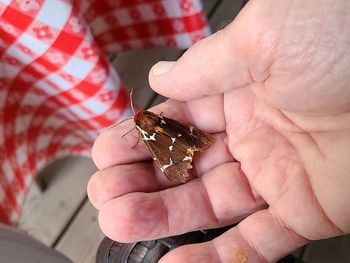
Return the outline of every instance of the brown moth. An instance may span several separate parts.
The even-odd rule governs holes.
[[[175,120],[145,110],[140,110],[134,114],[134,121],[137,129],[146,146],[150,152],[155,162],[160,169],[167,177],[171,181],[178,181],[184,183],[190,178],[189,169],[191,169],[194,155],[196,151],[202,152],[206,150],[214,143],[215,139],[213,136],[198,129],[192,126],[187,125]]]

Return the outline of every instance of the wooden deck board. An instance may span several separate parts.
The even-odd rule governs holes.
[[[59,251],[60,251],[70,258],[73,262],[78,263],[91,263],[95,262],[95,260],[97,249],[104,236],[99,227],[97,219],[98,212],[87,199],[84,205],[75,218],[74,222],[70,225],[66,232],[55,247]]]
[[[54,164],[55,169],[50,172],[55,174],[49,187],[43,192],[39,191],[36,187],[32,187],[24,204],[22,215],[20,220],[19,227],[35,238],[47,245],[50,246],[54,243],[70,220],[80,205],[86,197],[86,187],[89,177],[97,170],[90,159],[82,157],[72,157],[58,160],[59,165]]]
[[[215,12],[209,21],[209,24],[213,32],[215,32],[218,30],[223,28],[233,21],[234,17],[238,14],[241,8],[243,1],[244,0],[238,0],[234,1],[230,0],[225,0],[216,8]]]
[[[320,240],[311,242],[305,249],[303,256],[303,260],[308,263],[326,263],[335,262],[339,263],[346,262],[350,262],[350,235],[343,236],[332,238],[324,240]]]
[[[138,108],[145,109],[148,104],[152,98],[156,95],[150,87],[148,81],[148,74],[152,66],[156,63],[161,60],[175,60],[179,58],[183,51],[178,49],[165,47],[159,47],[142,50],[132,51],[123,53],[117,56],[112,63],[113,65],[124,82],[128,90],[134,89],[133,95],[133,99],[134,105]]]

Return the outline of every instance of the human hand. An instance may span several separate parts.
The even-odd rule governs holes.
[[[99,218],[101,227],[106,235],[121,242],[154,239],[190,231],[235,223],[246,217],[237,226],[210,242],[180,247],[164,256],[160,262],[234,262],[241,253],[248,253],[248,262],[272,262],[311,240],[325,238],[350,232],[350,179],[348,175],[350,168],[350,91],[347,86],[350,81],[350,55],[348,45],[350,38],[350,23],[347,12],[350,7],[348,1],[258,0],[251,2],[229,26],[192,47],[174,64],[168,63],[155,65],[150,74],[150,82],[153,89],[172,99],[154,108],[154,112],[163,112],[167,116],[190,123],[203,130],[215,134],[217,143],[194,161],[199,178],[183,185],[176,186],[168,182],[164,175],[152,164],[150,156],[142,143],[131,149],[137,138],[137,133],[120,138],[134,124],[126,122],[102,134],[97,140],[93,149],[93,159],[100,170],[91,178],[88,188],[89,199],[100,211]]]

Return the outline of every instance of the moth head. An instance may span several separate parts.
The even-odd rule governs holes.
[[[143,110],[141,110],[137,111],[134,115],[134,120],[135,124],[138,124],[138,121],[143,112]]]
[[[140,110],[142,111],[138,111],[134,116],[134,118],[135,124],[144,130],[147,131],[153,130],[157,123],[159,116],[151,112],[144,110]]]

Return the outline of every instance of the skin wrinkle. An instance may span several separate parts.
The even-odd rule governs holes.
[[[283,220],[279,217],[274,214],[274,212],[273,208],[269,207],[268,209],[270,213],[272,220],[277,224],[283,229],[290,233],[298,239],[300,239],[300,238],[304,240],[304,243],[308,243],[310,240],[300,234],[294,230],[289,226],[286,224],[284,220]]]
[[[139,229],[139,224],[140,225],[144,225],[145,221],[149,220],[149,218],[146,218],[146,220],[143,220],[142,215],[140,215],[140,211],[140,210],[135,211],[135,210],[131,212],[134,212],[131,214],[129,214],[139,222],[139,223],[135,223],[135,225],[138,225],[138,227],[129,227],[131,235],[131,236],[135,236],[135,234],[139,231],[135,231],[135,229]],[[151,228],[142,228],[148,230],[146,235],[150,235],[148,234],[154,235],[155,231],[157,236],[159,236],[161,232],[160,229],[162,228],[158,228],[159,221],[160,222],[164,221],[162,220],[157,221],[153,221],[153,222],[157,222],[157,224],[148,224],[148,227],[151,226],[153,226]],[[154,208],[153,208],[149,214],[154,213]],[[148,207],[146,208],[150,209],[149,204],[147,204]],[[142,212],[144,212],[147,210],[143,209]],[[142,221],[140,222],[140,216],[141,216]],[[125,196],[129,195],[133,195],[131,194],[133,193],[125,195]],[[161,210],[166,211],[164,208]],[[140,202],[142,201],[138,200],[136,201]],[[163,213],[160,215],[163,216]],[[136,209],[135,208],[134,206],[133,209]],[[148,202],[150,201],[148,200],[147,200]],[[148,213],[149,212],[145,213],[148,214]]]
[[[244,61],[249,61],[248,57],[249,55],[247,50],[247,46],[240,46],[239,48],[244,51],[239,54],[241,59],[242,63],[236,63],[230,66],[231,71],[228,71],[226,79],[228,80],[232,79],[229,77],[233,74],[238,74],[241,76],[240,79],[241,85],[238,87],[236,83],[224,82],[225,88],[226,86],[225,90],[230,90],[230,87],[235,87],[235,89],[241,88],[253,82],[253,77],[252,79],[251,73],[249,69],[249,64]],[[230,36],[231,27],[233,27],[236,21],[233,21],[230,25],[218,31],[214,35],[210,36],[216,38],[220,37],[224,40],[226,38],[225,33],[231,41],[216,41],[220,44],[220,48],[215,49],[215,54],[219,51],[225,50],[227,54],[232,52],[236,53],[234,49],[237,48],[237,45],[233,45],[230,43],[238,42],[236,36]],[[216,90],[217,84],[214,84],[212,89]],[[238,57],[235,58],[238,59]]]
[[[156,175],[158,170],[159,170],[159,168],[153,160],[150,166],[150,169],[152,169],[154,174]],[[163,187],[159,179],[158,180],[158,176],[156,176],[156,185],[157,189],[162,190],[163,190],[164,186]]]
[[[317,142],[311,135],[307,135],[307,133],[308,132],[304,131],[304,135],[308,137],[311,141],[313,145],[317,147],[318,152],[322,154],[322,158],[325,158],[322,151],[321,151]],[[317,205],[323,213],[325,217],[324,218],[328,220],[332,226],[336,226],[335,225],[329,218],[322,207],[320,205],[315,195],[316,205],[317,203]],[[271,151],[269,151],[265,157],[260,159],[258,159],[262,161],[261,167],[264,165],[264,160],[270,159],[268,157],[271,155],[275,148],[275,146],[271,146]],[[285,117],[287,120],[297,127],[302,131],[303,131],[303,129],[290,120],[284,113],[285,112],[280,111]],[[290,145],[293,146],[296,152],[301,156],[301,155],[290,141],[288,142],[292,144]],[[313,191],[309,178],[307,178],[308,182],[309,185],[312,190]],[[254,183],[255,179],[253,179],[251,182],[252,185],[254,185]],[[339,234],[339,230],[337,227],[337,231]],[[258,175],[254,178],[256,178],[260,175]],[[254,113],[254,109],[253,107],[253,111]],[[312,192],[313,194],[314,196],[314,192]],[[273,145],[276,145],[276,141],[275,144]],[[277,132],[277,130],[274,131]],[[259,169],[261,170],[263,168]]]
[[[276,222],[282,229],[288,230],[286,231],[290,232],[298,238],[302,238],[306,241],[311,241],[311,240],[305,237],[291,228],[287,223],[276,214],[278,213],[275,213],[273,207],[269,207],[269,209],[268,209],[270,213],[271,217],[275,223]]]
[[[265,156],[264,158],[259,159],[260,163],[261,163],[259,169],[260,172],[256,174],[251,182],[252,185],[256,185],[255,181],[259,179],[263,174],[264,166],[269,166],[269,162],[273,159],[273,155],[276,149],[276,145],[280,144],[279,143],[279,141],[274,140],[274,145],[271,145],[270,151]],[[285,185],[286,181],[283,181],[283,184],[281,188],[279,189],[283,189]],[[277,137],[276,135],[275,139]],[[277,132],[276,129],[275,131]],[[273,161],[276,162],[278,161]],[[282,158],[281,156],[280,158]],[[283,157],[284,159],[284,156]]]
[[[170,233],[170,219],[168,207],[166,199],[164,193],[164,191],[160,191],[160,194],[159,195],[162,200],[163,205],[163,209],[164,213],[165,213],[167,214],[163,216],[167,218],[166,223],[166,229],[165,227],[167,235]]]
[[[231,128],[230,122],[229,121],[231,112],[229,110],[229,104],[228,99],[224,97],[223,103],[224,113],[225,120],[227,133],[229,133],[236,130],[234,129],[236,128]],[[227,141],[229,151],[232,153],[234,152],[233,150],[235,145],[230,140],[231,137],[229,135]],[[254,109],[252,106],[252,110],[249,113],[249,121],[246,122],[250,124],[254,114]],[[247,131],[250,127],[249,128],[247,124],[245,131],[244,129],[244,132],[240,131],[242,133],[246,134],[246,129]],[[236,158],[234,155],[233,157],[236,159]],[[253,90],[255,89],[250,89]]]
[[[251,199],[252,200],[253,200],[256,205],[258,203],[258,199],[255,196],[253,192],[252,183],[251,185],[247,177],[241,168],[241,163],[239,163],[240,173],[241,171],[241,176],[245,178],[247,186],[250,186],[248,187],[249,189],[249,195]]]
[[[285,54],[281,57],[285,60],[290,61],[290,60],[295,61],[295,57],[303,57],[303,60],[298,63],[299,64],[297,68],[301,71],[308,70],[309,70],[315,66],[312,66],[312,61],[306,62],[306,59],[309,58],[316,57],[314,56],[310,56],[316,52],[316,50],[313,50],[312,52],[308,54],[303,56],[295,54],[295,50],[293,53],[286,57]],[[314,42],[314,38],[305,41],[305,37],[302,37],[302,36],[297,39],[301,39],[302,42],[307,43],[309,44],[305,45],[298,45],[298,47],[304,47],[301,51],[299,48],[298,52],[302,52],[304,53],[308,50],[310,50],[310,46],[313,47]],[[285,32],[289,33],[289,31],[291,31],[286,29],[286,24],[285,22],[281,39],[290,39],[290,38]],[[283,45],[284,46],[290,42],[285,43],[284,41],[281,45],[283,46],[276,48],[277,50],[282,49],[284,49]],[[307,31],[307,28],[304,28],[304,30],[298,30],[301,31],[303,35],[307,36],[305,32]],[[283,93],[283,90],[281,91],[274,89],[274,92],[281,93]],[[291,46],[295,47],[295,45],[294,40],[292,44],[291,42]],[[280,61],[282,60],[280,59],[279,59],[279,63],[285,63]],[[275,74],[271,74],[271,70],[270,72],[270,76],[272,76]],[[277,62],[272,59],[274,64]],[[268,86],[268,83],[263,86]],[[293,25],[293,20],[291,24]]]
[[[341,37],[345,35],[345,36],[349,37],[349,34],[345,34],[348,32],[346,32],[347,28],[347,23],[346,19],[348,18],[350,20],[348,17],[350,16],[343,16],[343,24],[342,22],[343,27],[340,28],[340,32],[337,37],[338,37],[337,39],[341,41],[341,42],[346,44],[348,47],[350,44],[350,39],[348,38],[343,38],[345,39],[341,38]],[[347,8],[349,8],[348,6]]]
[[[210,242],[208,242],[212,247],[215,254],[215,257],[221,261],[219,262],[224,262],[224,261],[221,256],[219,252],[219,247],[217,246],[215,240],[217,239],[215,239],[211,240]]]
[[[311,190],[311,194],[312,194],[315,205],[319,208],[321,213],[326,220],[326,222],[327,220],[334,229],[335,227],[335,231],[338,235],[339,234],[344,232],[334,224],[330,218],[319,202],[312,185],[310,180],[309,176],[305,176],[307,183]],[[318,145],[314,139],[313,140],[312,136],[308,136],[308,138],[311,138],[311,140],[318,151],[321,155],[322,158],[326,158],[322,151],[320,149]],[[298,153],[301,158],[303,156],[293,144],[291,141],[291,146],[292,144],[294,148],[296,153]],[[307,162],[303,161],[304,165],[306,165]],[[306,172],[307,173],[308,173],[307,169]]]
[[[285,111],[279,110],[279,112],[289,124],[292,124],[289,127],[295,126],[294,127],[292,131],[289,129],[284,129],[279,126],[277,131],[275,128],[274,131],[279,133],[284,137],[287,138],[289,137],[285,135],[288,133],[292,134],[295,133],[302,134],[308,137],[311,141],[316,147],[316,148],[321,155],[324,160],[326,158],[322,151],[321,151],[320,147],[317,142],[314,138],[310,132],[305,130],[291,119],[287,116]],[[293,146],[296,152],[300,155],[300,154],[291,141],[288,142]],[[285,133],[280,133],[281,132],[282,132],[285,131]]]
[[[257,70],[256,69],[256,73],[253,69],[256,63],[256,59],[255,58],[251,59],[247,59],[247,61],[251,61],[248,64],[248,70],[251,80],[252,81],[248,83],[252,83],[254,82],[259,83],[263,83],[268,79],[271,77],[271,68],[274,62],[273,58],[275,53],[277,43],[279,43],[279,38],[278,36],[274,36],[274,34],[272,30],[263,33],[259,40],[259,46],[261,50],[266,50],[266,48],[270,51],[272,51],[267,62],[266,60],[264,64],[260,61],[259,65],[263,64],[264,66],[261,71]],[[263,53],[266,54],[266,51]],[[274,40],[271,39],[274,38]]]
[[[268,261],[263,255],[259,248],[255,246],[256,245],[252,242],[250,242],[254,240],[252,240],[248,239],[244,233],[246,231],[242,231],[240,224],[238,224],[237,229],[238,232],[241,236],[245,242],[255,253],[259,260],[259,262],[263,263],[264,262],[268,262]]]
[[[326,212],[320,204],[316,196],[309,177],[307,176],[305,176],[308,186],[310,187],[313,198],[311,199],[315,200],[315,205],[320,209],[321,213],[326,220],[327,221],[328,221],[333,228],[335,228],[336,233],[343,233],[332,221],[329,217]],[[309,136],[319,152],[323,158],[326,158],[324,154],[323,154],[315,140],[311,137],[313,136]],[[302,154],[299,153],[297,149],[297,148],[294,147],[293,143],[290,142],[291,144],[294,148],[296,153],[298,153],[302,158]],[[301,236],[303,235],[298,234]],[[305,171],[306,173],[308,172],[306,171]],[[252,183],[254,183],[253,180]],[[305,162],[304,163],[305,165]]]
[[[215,222],[214,225],[220,225],[222,223],[220,219],[218,217],[212,204],[210,196],[204,181],[206,180],[200,180],[200,185],[203,190],[203,191],[205,195],[206,200],[209,205],[209,208],[211,212],[213,218]]]
[[[310,58],[310,59],[309,63],[306,63],[305,66],[310,66],[310,68],[307,67],[305,70],[309,70],[312,71],[320,68],[323,59],[319,59],[321,60],[317,62],[315,62],[316,57],[315,54],[318,54],[320,50],[320,45],[318,44],[322,43],[322,38],[325,34],[322,32],[326,30],[325,29],[327,17],[329,15],[325,14],[325,18],[318,21],[319,22],[320,22],[318,31],[315,31],[315,36],[314,36],[309,40],[305,46],[305,52],[306,52],[305,56],[301,56],[305,59],[306,58]],[[307,31],[309,36],[309,30],[308,30],[310,26],[315,26],[312,24],[307,27],[306,27],[304,31]],[[322,78],[317,80],[319,81],[323,80]],[[307,51],[311,51],[312,52],[307,52]],[[313,47],[317,47],[317,49],[315,48]]]
[[[269,63],[265,63],[265,68],[260,72],[266,72],[266,77],[262,78],[256,74],[262,74],[259,72],[254,72],[253,67],[256,63],[256,58],[251,59],[247,58],[247,61],[249,61],[247,71],[248,71],[250,76],[253,81],[250,83],[256,82],[265,83],[265,81],[271,77],[271,67],[272,67],[275,60],[273,55],[275,55],[275,51],[270,55],[270,61]],[[282,38],[285,31],[286,26],[289,19],[287,18],[284,22],[282,26],[282,29],[280,30],[281,34],[280,36],[276,36],[274,41],[269,41],[277,44],[281,42],[278,40]],[[266,34],[262,33],[258,40],[258,43],[266,45],[266,40],[262,39],[265,35]],[[257,46],[264,50],[264,52],[260,52],[260,54],[265,54],[265,47],[261,45]],[[287,17],[290,17],[290,12],[288,12]],[[274,50],[277,50],[277,46],[276,48]],[[264,24],[266,23],[262,23],[260,24]],[[272,34],[267,34],[270,35]]]
[[[316,133],[327,131],[337,132],[346,129],[350,129],[350,113],[344,113],[334,114],[326,116],[318,115],[310,115],[305,117],[301,119],[299,114],[292,114],[285,111],[281,112],[293,123],[303,131],[311,133],[315,132]]]
[[[251,175],[249,178],[247,178],[251,185],[256,185],[256,183],[255,183],[258,178],[261,177],[261,173],[263,171],[262,167],[264,167],[264,165],[273,151],[273,146],[271,146],[268,152],[262,157],[258,159],[254,159],[255,162],[258,163],[259,163],[259,167],[257,169],[259,172],[252,177]],[[243,172],[246,174],[244,171],[245,169],[242,167]]]
[[[327,76],[333,77],[332,74],[334,72],[338,70],[336,69],[340,66],[338,65],[343,63],[347,65],[345,66],[348,67],[350,66],[350,62],[348,58],[346,56],[346,49],[344,48],[342,53],[339,54],[336,61],[335,59],[333,64],[332,62],[332,64],[331,67],[329,71],[328,73],[327,71]],[[335,82],[340,82],[344,83],[345,86],[346,84],[344,81],[346,77],[344,75],[343,79],[333,79],[330,81]],[[348,45],[348,50],[350,47],[350,45]]]
[[[317,196],[315,195],[315,191],[314,191],[310,180],[308,176],[305,176],[307,185],[311,190],[310,192],[312,196],[311,197],[312,200],[314,200],[315,207],[319,208],[320,213],[326,221],[328,221],[330,226],[335,230],[335,234],[340,235],[338,234],[343,234],[343,230],[342,232],[332,221],[329,217],[326,212],[323,208],[318,200]],[[312,240],[312,238],[311,237],[307,237],[302,235],[295,230],[292,231],[294,232],[300,236],[308,240]],[[268,209],[272,209],[271,207]],[[282,219],[281,221],[283,221]]]
[[[331,47],[327,47],[327,45],[323,44],[322,43],[321,34],[324,30],[326,30],[321,28],[317,35],[318,39],[315,40],[314,38],[309,41],[306,42],[310,44],[306,47],[310,50],[310,48],[309,47],[313,45],[317,41],[321,43],[318,47],[318,49],[313,51],[313,53],[319,53],[320,46],[324,47],[328,50],[333,53],[338,53],[334,55],[335,59],[332,59],[333,63],[332,62],[333,66],[337,66],[340,59],[336,59],[336,55],[341,56],[341,52],[336,52],[336,50]],[[303,66],[307,66],[307,70],[310,71],[311,68],[317,69],[318,71],[321,70],[325,71],[324,67],[323,66],[326,60],[328,64],[330,59],[328,53],[326,59],[320,59],[321,63],[316,63],[315,58],[316,60],[317,56],[310,54],[312,55],[308,54],[307,56],[303,56],[305,59],[309,57],[309,58],[313,58],[313,59],[308,66],[304,60],[301,64]],[[313,81],[313,86],[317,87],[316,83],[320,83],[323,81],[328,81],[327,76],[329,75],[328,72],[324,72],[327,73],[327,74],[324,74],[322,78],[317,77],[317,79],[313,78],[312,83]],[[322,24],[321,26],[324,28],[325,26],[325,20],[321,20]],[[301,95],[301,99],[302,98],[306,95]],[[301,31],[303,32],[307,31],[306,29]],[[278,93],[278,89],[274,91]],[[339,35],[334,36],[339,38]],[[326,41],[327,44],[330,41]]]
[[[218,133],[213,136],[215,136],[216,144],[222,143],[224,147],[220,148],[221,153],[220,154],[220,159],[223,163],[236,161],[232,156],[231,152],[229,150],[227,142],[228,142],[226,133],[222,132],[223,133]],[[215,167],[215,166],[210,165],[208,170],[208,166],[203,166],[203,164],[198,161],[198,157],[200,157],[200,154],[204,154],[199,152],[194,157],[193,167],[198,178],[201,178],[204,173],[211,169]],[[221,157],[225,156],[226,158],[224,159]]]
[[[316,139],[312,136],[312,133],[304,133],[304,135],[308,137],[315,147],[317,152],[319,153],[319,158],[320,156],[323,160],[323,162],[327,158],[323,151],[322,151],[320,146]],[[296,152],[300,154],[301,157],[302,155],[302,154],[298,152],[296,148],[295,147]]]
[[[309,177],[307,176],[305,176],[309,187],[310,187],[313,198],[311,199],[315,200],[315,203],[317,207],[319,207],[321,212],[326,220],[329,221],[330,225],[335,227],[337,233],[342,233],[342,231],[332,222],[327,214],[323,208],[320,204],[316,196]],[[323,159],[326,159],[326,157],[322,151],[321,150],[317,142],[311,135],[307,136],[308,133],[306,132],[302,133],[308,138],[309,138],[314,146],[316,146],[316,148],[318,152]],[[294,148],[295,152],[301,157],[303,156],[298,150],[293,143],[289,141]],[[303,161],[304,165],[308,162]],[[297,127],[299,126],[294,123]],[[308,173],[307,170],[304,172]],[[302,130],[301,126],[300,129]]]
[[[344,63],[345,64],[348,66],[350,65],[350,62],[346,55],[346,52],[348,52],[350,45],[350,40],[346,41],[345,41],[340,38],[342,35],[343,34],[339,34],[334,37],[336,37],[338,41],[335,42],[334,52],[339,49],[338,56],[335,56],[334,60],[333,58],[333,63],[332,63],[328,66],[330,67],[328,73],[327,71],[327,76],[332,76],[331,74],[338,71],[337,69],[339,66],[340,65]],[[344,43],[345,45],[343,48],[339,47],[340,43]],[[343,81],[341,80],[333,79],[331,80],[336,81]],[[345,78],[345,77],[346,76],[342,77]],[[344,28],[343,31],[345,30]]]
[[[288,172],[285,175],[284,180],[282,180],[282,185],[278,188],[277,195],[276,197],[274,193],[274,198],[272,199],[270,203],[276,203],[273,201],[280,199],[285,193],[286,186],[288,182],[288,174],[289,168],[288,170],[289,161],[288,164],[286,168],[284,169]],[[286,157],[284,156],[282,157],[280,157],[279,160],[275,160],[272,158],[266,158],[263,162],[261,166],[261,170],[265,169],[264,168],[264,166],[267,162],[267,168],[270,164],[271,160],[277,165],[279,161],[284,159]],[[270,153],[269,156],[273,155],[275,147]],[[261,174],[256,175],[259,176],[261,176]]]
[[[280,110],[279,112],[284,116],[287,121],[297,128],[296,131],[292,131],[280,129],[278,130],[282,133],[280,133],[283,137],[288,138],[286,135],[288,133],[292,134],[295,133],[301,134],[308,138],[311,142],[316,148],[321,157],[322,157],[325,161],[326,157],[323,152],[322,152],[320,147],[315,139],[310,132],[305,130],[300,126],[297,124],[286,115],[284,111]],[[294,142],[288,141],[294,149],[296,153],[298,153],[299,156],[303,156],[302,155],[297,149],[293,143]],[[275,130],[276,132],[278,131],[276,130]],[[282,132],[285,131],[285,133]],[[306,163],[304,162],[303,162],[304,164]]]
[[[285,115],[283,111],[280,111],[286,119],[287,120],[295,126],[297,127],[297,129],[301,130],[303,134],[309,138],[314,146],[316,146],[317,151],[320,153],[321,153],[323,160],[325,157],[322,151],[321,151],[319,146],[317,142],[311,135],[307,135],[307,132],[297,125]],[[334,225],[334,224],[329,218],[322,207],[320,207],[320,205],[315,195],[315,199],[318,206],[324,214],[326,219],[332,224],[330,225]],[[270,156],[274,149],[274,146],[272,146],[271,150],[267,155],[265,158],[261,158],[261,160],[264,160],[268,159],[268,156]],[[300,154],[294,146],[295,145],[291,144],[294,148],[296,152]],[[251,182],[251,184],[254,184],[254,178]],[[313,190],[309,182],[309,185],[313,192]],[[263,161],[261,165],[262,167],[264,162],[264,161]],[[253,113],[255,108],[253,106]],[[275,130],[276,132],[278,131],[276,130]],[[290,140],[289,143],[291,143]],[[257,178],[256,176],[255,178]],[[308,180],[309,181],[309,177]]]
[[[195,64],[195,71],[197,71],[197,75],[201,77],[200,78],[198,81],[200,83],[210,83],[212,84],[207,86],[209,87],[213,87],[212,81],[210,81],[210,79],[205,75],[207,74],[203,74],[203,72],[200,66],[201,65]],[[203,92],[203,97],[206,96],[211,95],[207,93],[209,92],[205,92],[204,94]]]

